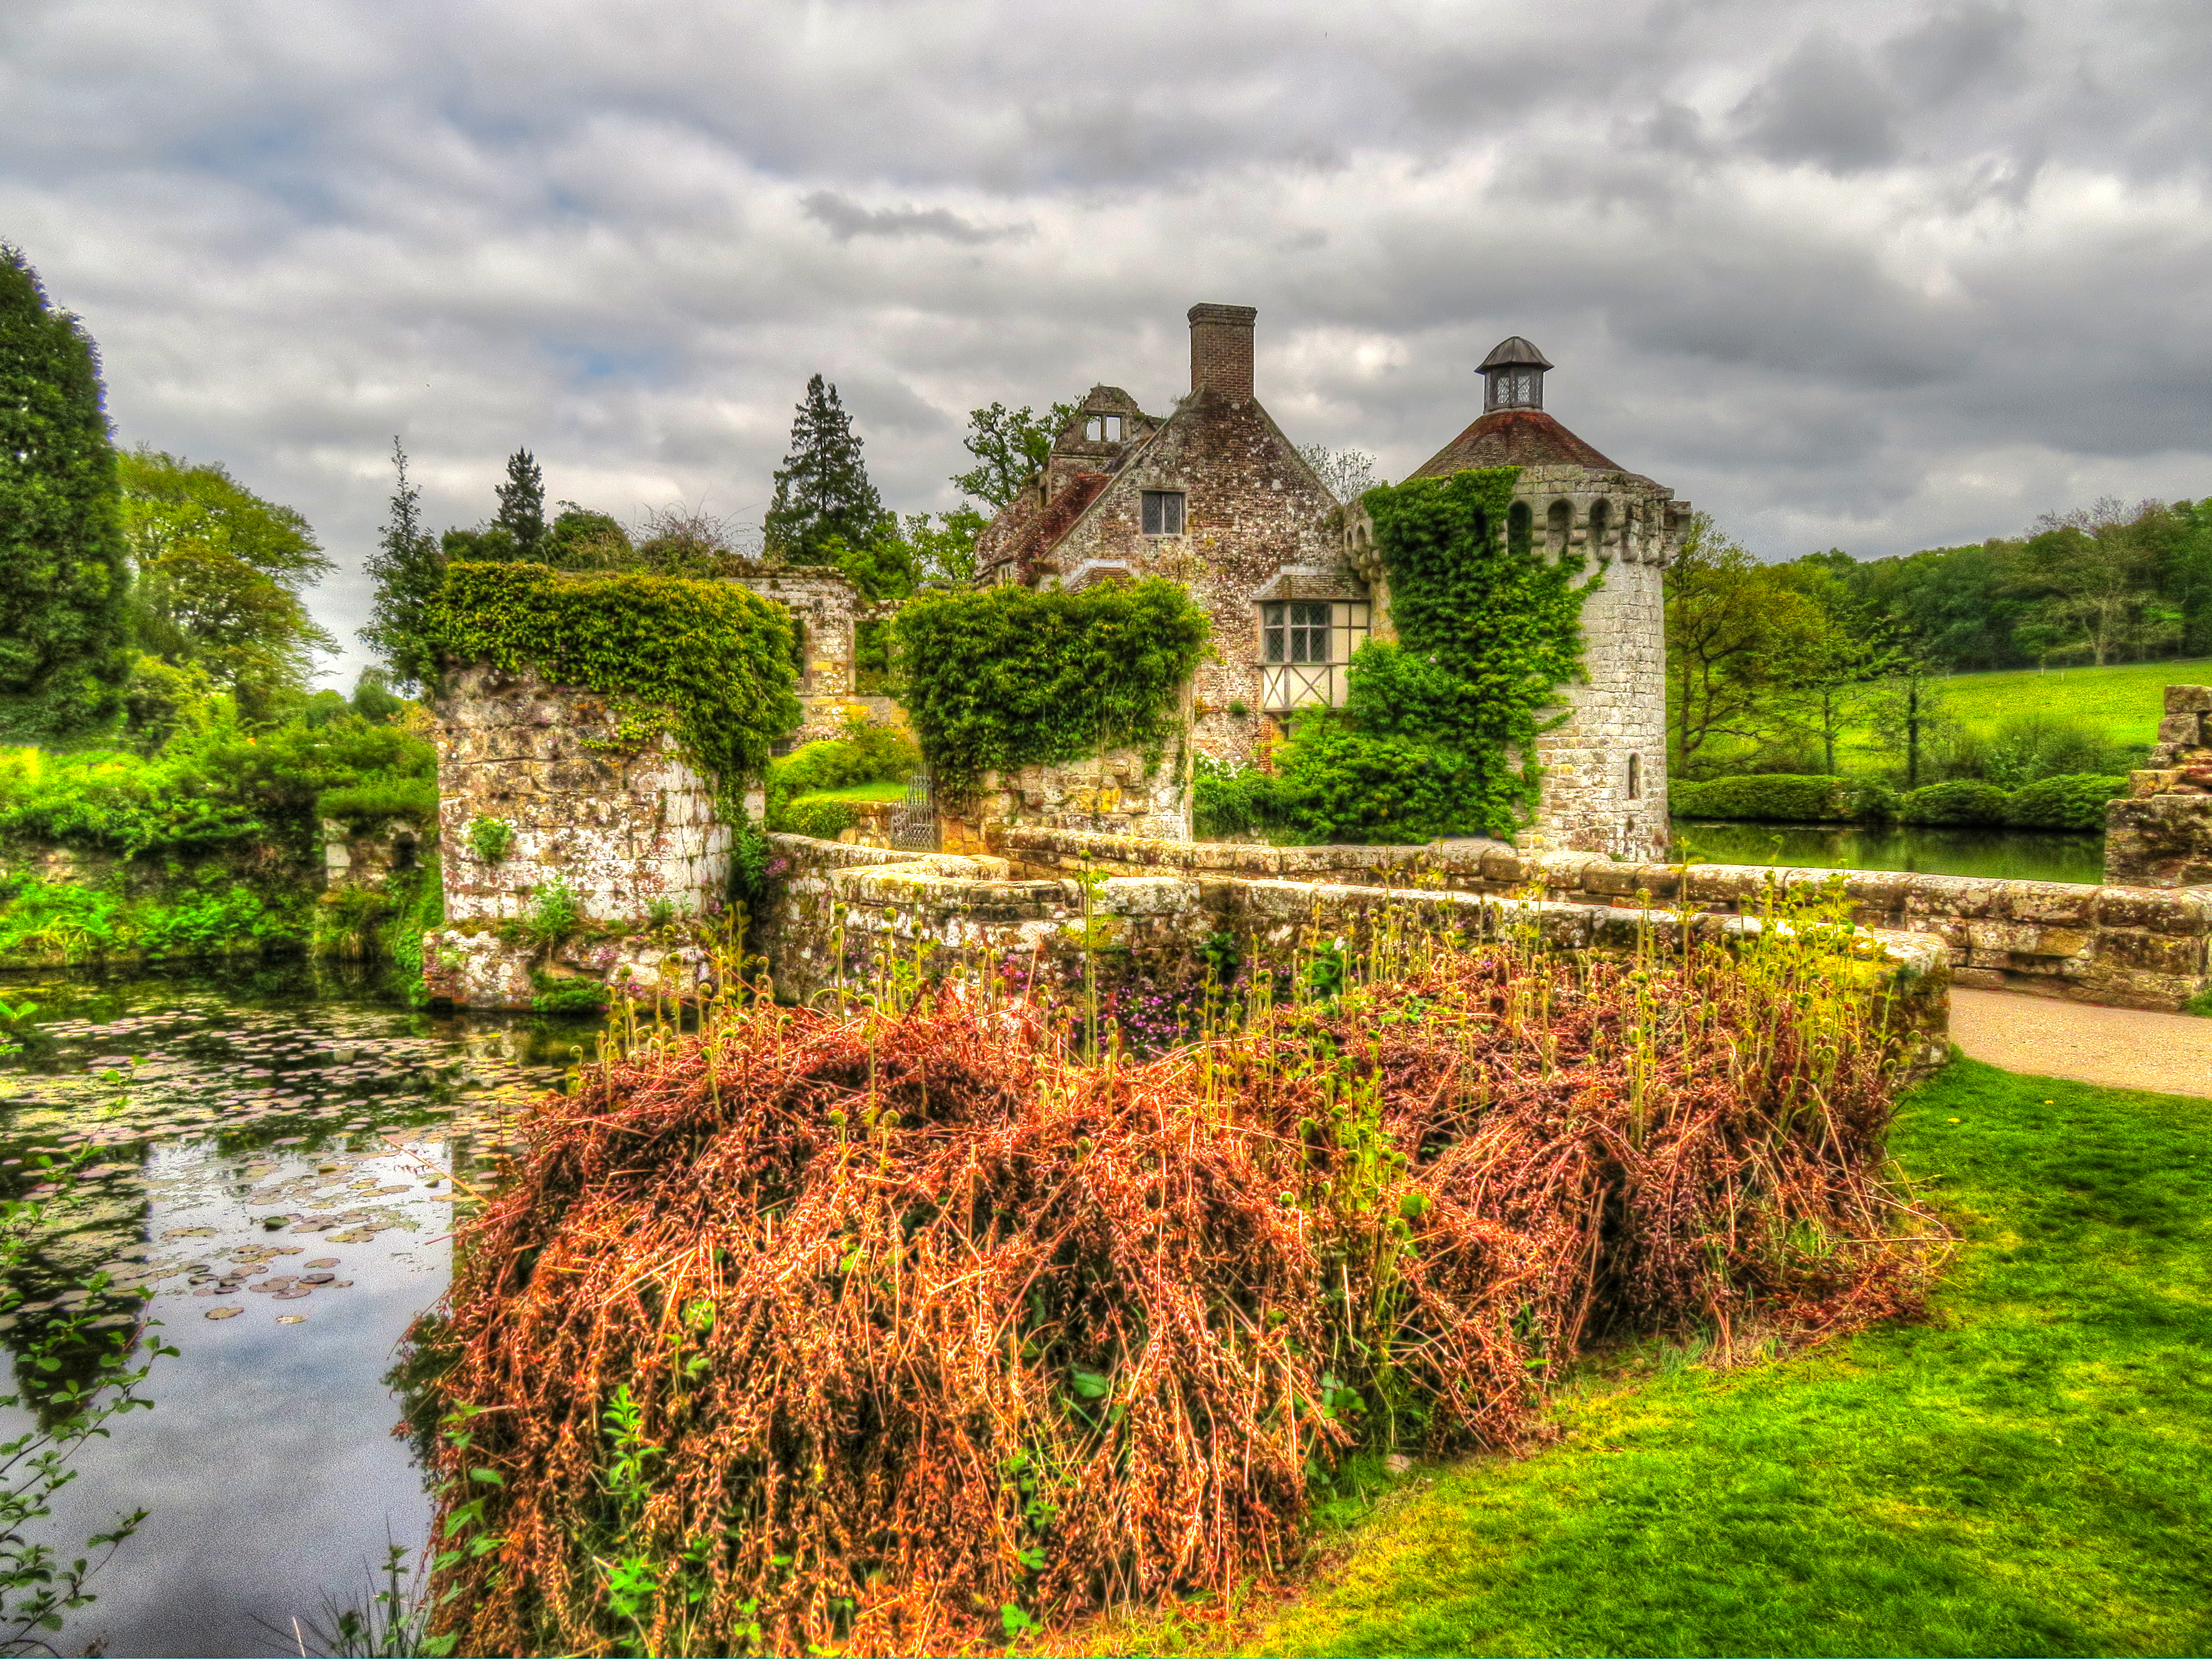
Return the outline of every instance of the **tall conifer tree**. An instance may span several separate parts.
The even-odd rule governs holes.
[[[96,347],[76,317],[54,307],[21,250],[0,243],[0,732],[20,740],[64,738],[96,729],[116,715],[128,669],[127,564],[119,520],[117,464],[103,400]]]
[[[493,521],[495,527],[506,530],[514,538],[518,557],[526,560],[534,559],[548,530],[544,515],[544,501],[542,471],[526,447],[512,454],[507,465],[507,482],[495,488],[501,506]]]
[[[860,445],[835,387],[817,374],[810,378],[805,400],[797,406],[790,451],[783,467],[774,474],[775,495],[763,528],[767,551],[798,564],[833,562],[836,550],[827,546],[834,537],[848,548],[865,547],[874,537],[884,515],[880,498],[867,477]]]
[[[446,562],[438,540],[423,528],[420,508],[420,489],[409,480],[404,449],[396,435],[392,454],[397,482],[378,547],[364,562],[365,572],[378,584],[369,624],[358,632],[385,661],[395,687],[404,690],[436,689],[437,653],[428,632],[428,612],[444,580]]]

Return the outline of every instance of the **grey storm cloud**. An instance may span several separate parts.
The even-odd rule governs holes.
[[[1029,226],[989,227],[975,224],[945,209],[886,208],[870,210],[832,191],[812,191],[801,199],[805,214],[824,226],[840,242],[859,236],[899,238],[930,237],[967,246],[1019,238],[1033,233]]]
[[[886,501],[908,512],[951,507],[966,411],[994,400],[1039,405],[1105,380],[1160,409],[1185,388],[1184,309],[1200,299],[1260,307],[1260,392],[1293,438],[1371,451],[1391,474],[1417,465],[1475,414],[1480,356],[1507,332],[1534,337],[1554,361],[1552,409],[1607,453],[1674,487],[1771,557],[1841,544],[1865,556],[1983,538],[2097,497],[2212,494],[2212,14],[2197,0],[1386,0],[1353,12],[1315,0],[1083,9],[995,0],[827,0],[741,7],[672,0],[15,0],[0,9],[0,237],[18,243],[101,342],[119,436],[210,460],[307,514],[342,568],[317,600],[334,631],[358,626],[394,434],[405,441],[436,523],[484,518],[505,453],[526,443],[545,465],[549,493],[631,517],[676,501],[757,521],[808,374],[839,383]]]

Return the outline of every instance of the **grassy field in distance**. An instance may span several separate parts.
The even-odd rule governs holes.
[[[2167,684],[2212,684],[2212,658],[2109,665],[1985,672],[1946,677],[1940,684],[1946,708],[1972,731],[1992,734],[2008,720],[2044,714],[2101,732],[2109,742],[2153,743],[2163,710],[2162,692]]]

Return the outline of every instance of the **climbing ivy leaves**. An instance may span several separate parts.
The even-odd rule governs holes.
[[[770,745],[798,726],[803,714],[793,690],[793,624],[786,610],[732,583],[628,573],[578,574],[531,564],[458,562],[450,566],[430,619],[433,634],[446,657],[459,661],[485,660],[511,672],[530,669],[554,683],[592,690],[626,705],[625,732],[641,739],[666,720],[686,757],[714,778],[726,797],[764,770]]]
[[[1196,667],[1208,639],[1208,618],[1180,585],[1155,578],[1133,584],[1106,583],[1071,592],[1000,586],[969,592],[923,593],[902,609],[892,626],[898,669],[909,716],[940,788],[956,798],[972,791],[987,772],[1069,762],[1117,745],[1159,751],[1171,735],[1182,687]]]
[[[1505,534],[1518,468],[1472,470],[1370,490],[1363,496],[1388,576],[1397,642],[1371,641],[1352,658],[1344,708],[1307,714],[1276,758],[1306,838],[1318,842],[1358,840],[1413,842],[1453,835],[1511,836],[1527,819],[1541,781],[1536,738],[1564,713],[1559,687],[1582,675],[1582,608],[1597,580],[1584,580],[1580,554],[1548,559],[1523,535]]]

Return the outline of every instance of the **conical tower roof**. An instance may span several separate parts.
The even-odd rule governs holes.
[[[1480,366],[1478,372],[1510,367],[1528,367],[1547,369],[1554,367],[1536,346],[1524,337],[1516,335],[1507,338],[1494,347]]]

